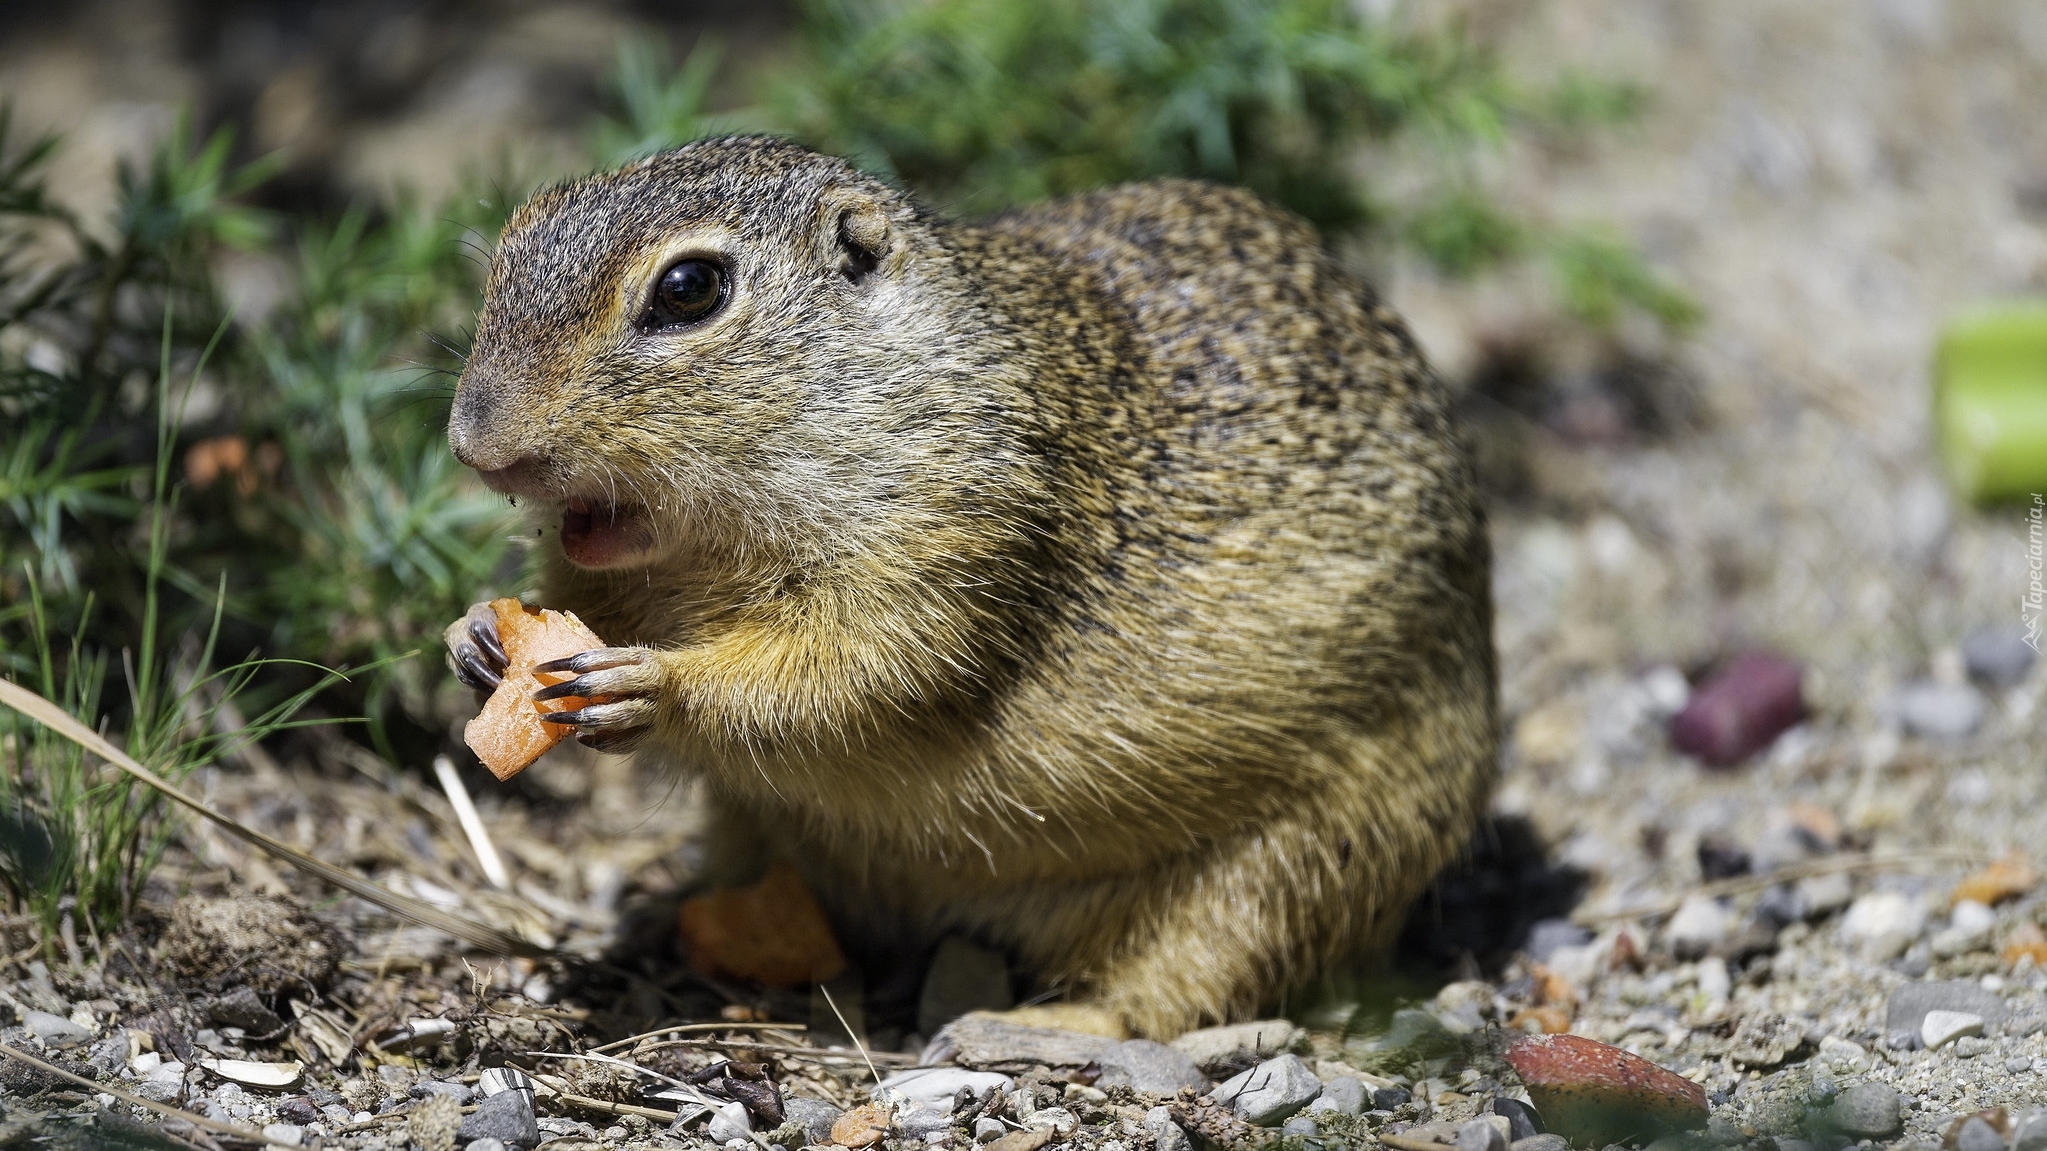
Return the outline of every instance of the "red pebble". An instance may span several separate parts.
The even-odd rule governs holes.
[[[1705,1125],[1708,1115],[1706,1096],[1702,1086],[1622,1049],[1576,1035],[1528,1035],[1511,1041],[1503,1056],[1521,1078],[1548,1129],[1578,1144],[1596,1147]]]
[[[1800,666],[1787,660],[1760,652],[1743,654],[1692,694],[1688,703],[1670,722],[1670,736],[1677,749],[1715,767],[1730,767],[1766,747],[1805,715]]]

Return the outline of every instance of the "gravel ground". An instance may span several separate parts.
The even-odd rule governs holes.
[[[1703,1138],[1770,1151],[1826,1151],[1862,1139],[1986,1151],[2047,1146],[2026,1109],[2047,1102],[2047,958],[2042,893],[2010,853],[2047,842],[2037,747],[2047,685],[2018,648],[2027,538],[2020,514],[1955,506],[1929,450],[1928,365],[1941,320],[1969,302],[2047,287],[2047,7],[2011,0],[1719,0],[1468,0],[1455,6],[1527,76],[1580,68],[1641,78],[1656,94],[1642,121],[1590,146],[1517,145],[1485,177],[1528,211],[1559,221],[1609,220],[1701,299],[1704,327],[1679,345],[1628,327],[1608,342],[1556,331],[1539,284],[1513,277],[1467,286],[1394,265],[1382,277],[1448,375],[1470,387],[1493,478],[1499,638],[1511,744],[1497,804],[1584,878],[1576,908],[1544,920],[1502,969],[1476,964],[1414,1015],[1356,1017],[1356,1031],[1275,1029],[1225,1050],[1183,1050],[1202,1082],[1089,1077],[1144,1055],[1150,1074],[1173,1061],[1151,1049],[1108,1057],[1079,1040],[1017,1034],[954,1047],[953,1057],[1010,1078],[998,1103],[978,1087],[953,1126],[897,1098],[889,1140],[956,1144],[1001,1131],[1005,1151],[1053,1145],[1174,1151],[1183,1132],[1235,1141],[1259,1130],[1350,1147],[1441,1142],[1492,1151],[1487,1098],[1534,1098],[1546,1122],[1563,1119],[1500,1061],[1512,1036],[1559,1028],[1642,1055],[1698,1086],[1711,1113]],[[523,1092],[479,1079],[480,1064],[516,1057],[538,1075],[533,1132],[553,1147],[703,1144],[704,1118],[667,1132],[681,1101],[643,1095],[596,1062],[524,1056],[623,1037],[674,1017],[740,1021],[676,1047],[619,1051],[673,1079],[729,1059],[767,1064],[783,1095],[841,1108],[864,1101],[874,1080],[850,1051],[804,1053],[807,1033],[750,1031],[749,1017],[824,1022],[805,1002],[735,1001],[682,977],[588,975],[541,963],[467,967],[449,943],[348,900],[321,912],[357,940],[302,1002],[330,1016],[273,1041],[196,986],[171,1006],[131,968],[32,972],[0,989],[0,1042],[113,1075],[112,1083],[238,1125],[348,1148],[452,1146],[451,1114],[425,1082],[461,1084],[467,1105],[523,1133]],[[515,792],[477,797],[522,883],[508,895],[484,883],[440,794],[352,762],[292,767],[284,780],[224,771],[208,784],[222,806],[329,858],[585,955],[624,954],[686,884],[693,830],[687,796],[593,762],[538,767]],[[1673,748],[1669,723],[1742,653],[1760,649],[1798,666],[1804,718],[1745,761],[1711,768]],[[203,837],[166,876],[199,896],[293,891],[293,882],[225,839]],[[705,1088],[734,1139],[741,1121],[770,1143],[810,1138],[742,1105],[750,1089],[731,1071]],[[287,1089],[237,1084],[202,1059],[305,1062],[308,1080]],[[872,1035],[883,1074],[926,1054],[916,1037]],[[84,1091],[34,1097],[33,1110],[99,1113],[106,1101]],[[16,1122],[39,1083],[15,1065],[0,1074]],[[322,1043],[391,1042],[332,1071]],[[1221,1090],[1230,1073],[1260,1069],[1278,1096]],[[1289,1094],[1330,1100],[1291,1119],[1260,1101]],[[439,1045],[402,1036],[411,1019],[452,1021]],[[1536,365],[1534,390],[1512,391],[1515,363]]]

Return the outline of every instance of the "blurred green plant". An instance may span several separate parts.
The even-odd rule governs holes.
[[[325,666],[381,666],[327,701],[332,711],[368,713],[380,742],[408,708],[418,730],[437,727],[423,702],[438,683],[438,661],[394,659],[429,642],[479,592],[507,574],[509,511],[451,459],[442,434],[457,354],[426,333],[462,330],[472,319],[482,268],[464,242],[495,233],[507,211],[502,197],[460,197],[438,212],[408,202],[290,225],[240,202],[275,170],[271,163],[232,164],[232,135],[222,130],[199,142],[182,124],[143,166],[121,168],[115,217],[97,228],[52,202],[43,183],[55,140],[15,141],[0,112],[0,439],[0,670],[32,671],[31,579],[56,620],[75,621],[88,651],[119,651],[161,626],[170,635],[201,630],[221,593],[223,641]],[[183,486],[155,557],[148,517],[151,467],[171,467]],[[260,703],[293,696],[316,673],[281,664],[248,685]],[[190,399],[170,414],[148,379],[159,369],[193,372]],[[255,284],[233,324],[222,285],[236,266]],[[158,622],[143,569],[154,560],[165,588]],[[166,418],[169,438],[159,446],[150,431]]]
[[[1632,306],[1681,331],[1696,317],[1686,297],[1655,274],[1632,248],[1515,217],[1480,190],[1476,162],[1518,130],[1570,139],[1634,115],[1645,101],[1641,89],[1570,72],[1550,90],[1528,91],[1510,83],[1496,62],[1455,27],[1425,31],[1362,16],[1348,0],[919,0],[808,0],[800,56],[767,77],[765,121],[916,189],[953,211],[973,214],[1122,181],[1173,176],[1215,180],[1250,187],[1335,235],[1376,236],[1419,253],[1452,275],[1468,275],[1505,260],[1533,258],[1553,265],[1564,305],[1588,323],[1607,325]],[[1404,147],[1423,160],[1421,186],[1396,196],[1367,180],[1361,155],[1368,146]]]
[[[77,921],[94,938],[121,921],[136,900],[170,838],[159,795],[90,762],[77,744],[8,709],[0,709],[0,887],[14,908],[28,912],[41,925],[44,948],[74,947]],[[157,396],[156,462],[148,481],[146,553],[138,584],[144,610],[131,646],[119,650],[128,699],[122,718],[126,749],[135,759],[175,784],[201,766],[257,740],[306,722],[293,719],[306,703],[341,677],[319,668],[309,684],[244,722],[235,703],[263,671],[279,668],[281,661],[249,660],[214,670],[225,596],[216,592],[203,640],[188,632],[177,636],[176,650],[166,650],[170,634],[159,611],[177,508],[169,472],[175,416],[192,392],[185,388],[175,410],[169,396],[171,324],[166,314]],[[27,648],[9,654],[27,660],[24,676],[48,699],[92,727],[111,718],[103,692],[113,652],[88,645],[95,596],[85,591],[56,630],[35,571],[24,572],[27,596],[18,617],[27,634]],[[225,326],[201,353],[193,372],[195,381]]]
[[[611,110],[599,117],[590,135],[589,148],[598,167],[614,167],[697,138],[760,127],[744,114],[713,115],[708,109],[710,87],[722,62],[725,49],[720,41],[707,37],[699,41],[678,67],[659,45],[647,40],[630,40],[621,45],[616,64],[601,89]]]

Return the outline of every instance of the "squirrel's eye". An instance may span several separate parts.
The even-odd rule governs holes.
[[[726,277],[717,263],[702,259],[685,259],[668,268],[657,283],[641,326],[649,331],[698,322],[714,312],[725,296]]]

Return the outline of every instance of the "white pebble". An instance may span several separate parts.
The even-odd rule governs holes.
[[[1860,944],[1865,956],[1873,961],[1884,962],[1904,952],[1925,931],[1926,909],[1918,898],[1890,890],[1866,893],[1852,903],[1840,922],[1839,931],[1844,941]]]
[[[1688,897],[1672,916],[1666,929],[1666,938],[1673,949],[1697,952],[1714,946],[1726,937],[1732,922],[1731,912],[1718,900],[1700,895]]]
[[[715,1112],[706,1129],[706,1133],[713,1141],[722,1145],[737,1141],[743,1143],[747,1142],[752,1130],[749,1116],[744,1104],[735,1101],[723,1105]]]
[[[1710,956],[1697,963],[1697,986],[1699,995],[1709,1006],[1724,1005],[1729,999],[1732,989],[1731,975],[1724,960],[1717,956]]]
[[[1986,705],[1981,693],[1966,683],[1946,684],[1920,680],[1900,690],[1895,698],[1894,706],[1899,719],[1908,731],[1925,739],[1941,741],[1960,740],[1973,733],[1985,717]]]
[[[1996,926],[1996,913],[1989,906],[1974,900],[1963,900],[1956,903],[1950,913],[1950,925],[1952,929],[1971,932],[1987,932]]]
[[[1927,1050],[1933,1050],[1964,1036],[1981,1036],[1984,1026],[1984,1018],[1973,1013],[1944,1010],[1933,1010],[1926,1013],[1921,1025],[1921,1038]]]

